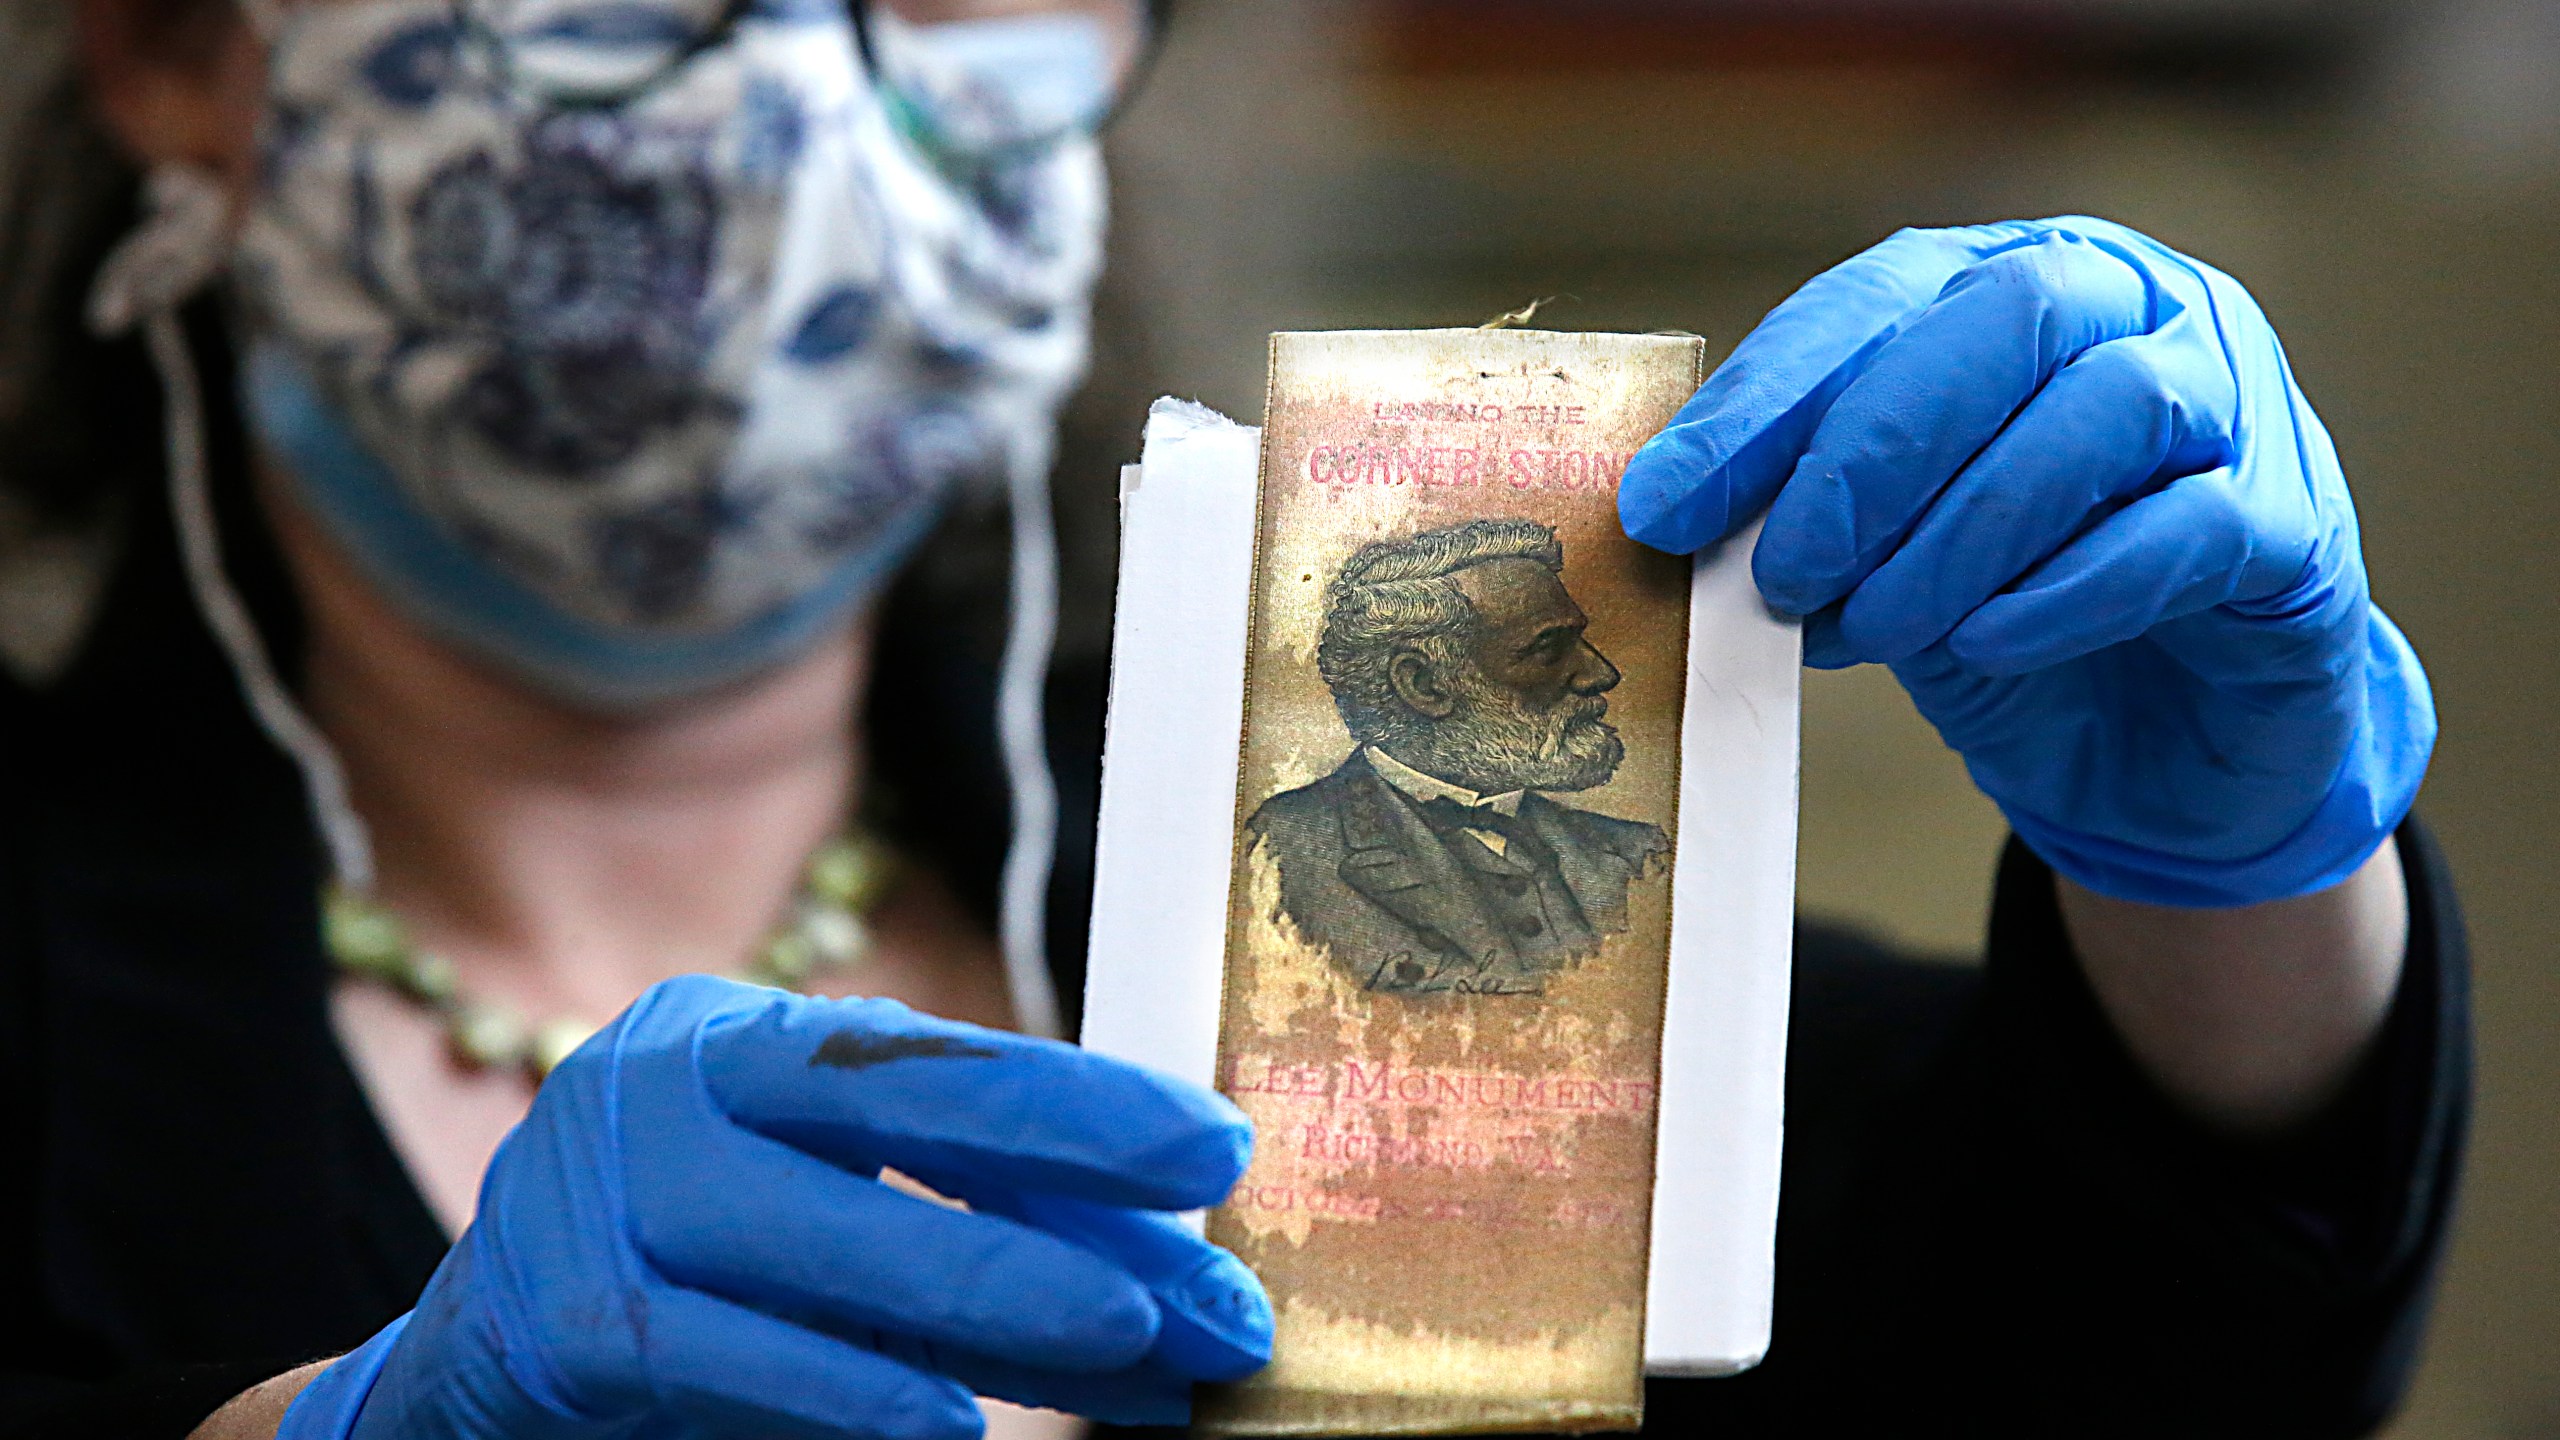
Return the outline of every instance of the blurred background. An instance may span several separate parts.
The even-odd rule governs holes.
[[[2358,495],[2376,594],[2417,643],[2436,684],[2444,731],[2422,807],[2454,858],[2476,944],[2480,1087],[2466,1197],[2422,1376],[2396,1440],[2560,1438],[2560,1044],[2560,906],[2551,902],[2560,843],[2560,560],[2560,5],[2548,0],[1868,0],[1184,0],[1157,71],[1115,138],[1116,246],[1096,379],[1073,418],[1061,499],[1074,597],[1064,675],[1091,670],[1107,637],[1113,467],[1134,455],[1146,400],[1173,392],[1258,421],[1268,330],[1470,324],[1551,295],[1538,323],[1560,329],[1695,330],[1720,354],[1799,282],[1899,227],[2090,211],[2139,227],[2244,279],[2264,303],[2345,458]],[[1976,944],[2001,825],[1887,674],[1808,675],[1802,852],[1803,904],[1952,957]]]

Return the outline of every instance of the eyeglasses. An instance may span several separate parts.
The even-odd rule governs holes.
[[[972,168],[1030,154],[1103,129],[1129,98],[1152,57],[1172,0],[454,0],[462,27],[501,82],[533,98],[564,107],[601,107],[627,103],[657,86],[752,15],[795,20],[848,7],[860,56],[892,120],[920,149],[939,162]]]

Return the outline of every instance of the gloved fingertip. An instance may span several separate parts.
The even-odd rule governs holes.
[[[1132,1282],[1124,1294],[1102,1307],[1092,1319],[1089,1335],[1076,1337],[1085,1353],[1078,1368],[1107,1371],[1138,1363],[1161,1343],[1168,1314],[1160,1296]]]
[[[1795,528],[1775,517],[1763,530],[1752,552],[1752,580],[1766,603],[1783,614],[1809,618],[1827,608],[1836,608],[1838,587],[1827,573],[1819,572],[1803,558],[1804,547]]]
[[[1157,1292],[1164,1316],[1152,1357],[1168,1368],[1202,1381],[1237,1380],[1269,1364],[1275,1319],[1266,1292],[1257,1277],[1234,1255],[1216,1250],[1178,1286]]]
[[[1238,1110],[1229,1124],[1206,1125],[1159,1148],[1133,1168],[1150,1176],[1152,1184],[1162,1187],[1166,1209],[1185,1210],[1204,1209],[1221,1203],[1246,1170],[1252,1156],[1253,1134],[1250,1121]]]
[[[1703,450],[1693,425],[1674,425],[1652,438],[1631,457],[1619,485],[1618,498],[1621,524],[1631,539],[1667,553],[1689,554],[1724,537],[1730,527],[1729,479],[1720,458]]]
[[[1803,663],[1810,668],[1829,670],[1845,669],[1863,662],[1842,633],[1837,606],[1818,610],[1804,617],[1802,624]]]

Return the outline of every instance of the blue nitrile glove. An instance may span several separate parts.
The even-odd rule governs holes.
[[[2406,641],[2368,597],[2355,517],[2334,450],[2254,300],[2231,278],[2115,223],[2077,217],[1899,234],[1813,280],[1765,319],[1627,469],[1619,498],[1628,534],[1674,553],[1707,547],[1768,510],[1752,563],[1759,588],[1776,609],[1805,616],[1808,664],[1887,663],[2024,840],[2063,874],[2121,899],[2221,907],[2308,893],[2344,879],[2375,851],[2413,801],[2436,731],[2428,684]]]
[[[453,1436],[543,1440],[732,1435],[938,1440],[981,1433],[972,1391],[1126,1423],[1181,1423],[1193,1380],[1238,1378],[1268,1361],[1272,1314],[1254,1276],[1165,1213],[1217,1203],[1244,1170],[1249,1122],[1220,1096],[1074,1047],[938,1020],[886,1000],[823,1001],[697,976],[658,985],[554,1072],[490,1166],[475,1219],[406,1319],[319,1375],[288,1411],[279,1440]],[[874,1178],[885,1164],[972,1204],[973,1214],[900,1193]]]

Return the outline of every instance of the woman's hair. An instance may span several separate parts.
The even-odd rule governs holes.
[[[125,481],[150,469],[157,433],[158,392],[136,343],[94,338],[84,323],[88,292],[99,263],[135,222],[139,181],[136,168],[100,121],[78,62],[76,0],[0,0],[0,515],[76,525],[94,519]],[[142,50],[170,56],[198,46],[209,25],[224,23],[227,0],[125,0],[132,39]]]
[[[1395,729],[1401,710],[1392,681],[1392,661],[1398,650],[1415,649],[1446,665],[1457,661],[1474,621],[1473,609],[1454,577],[1459,570],[1500,559],[1528,559],[1560,573],[1563,550],[1553,528],[1527,518],[1486,518],[1365,546],[1344,563],[1328,588],[1328,606],[1316,659],[1349,732],[1362,743],[1378,742]]]

